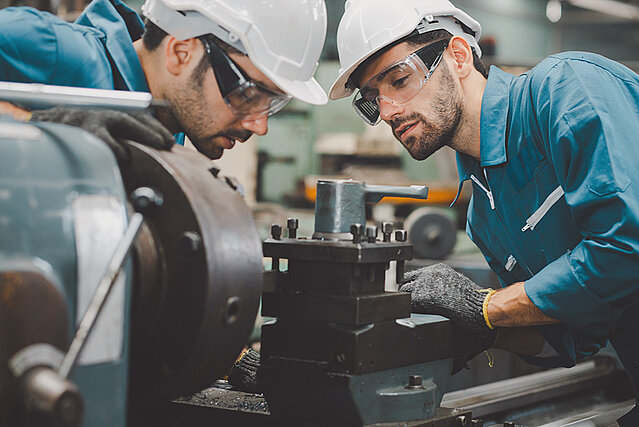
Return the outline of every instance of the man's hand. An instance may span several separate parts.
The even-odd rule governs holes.
[[[468,278],[444,264],[436,264],[406,273],[403,285],[398,290],[411,293],[411,304],[413,312],[428,314],[438,314],[446,317],[460,326],[469,330],[486,333],[490,330],[484,316],[484,302],[491,289],[482,289]]]
[[[81,128],[95,135],[107,143],[114,153],[119,164],[126,163],[129,159],[129,153],[122,141],[129,140],[158,149],[170,150],[175,141],[170,132],[157,120],[148,113],[130,113],[113,110],[90,110],[67,107],[55,107],[44,110],[36,110],[32,112],[31,121],[54,122]]]

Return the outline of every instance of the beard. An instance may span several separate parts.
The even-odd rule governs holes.
[[[184,132],[196,149],[201,153],[213,160],[221,158],[225,148],[219,145],[222,137],[238,141],[246,141],[253,133],[242,128],[236,128],[230,127],[219,130],[215,129],[214,119],[208,106],[203,103],[203,91],[202,80],[192,77],[190,82],[177,90],[173,90],[166,98],[170,107],[162,112],[166,121],[172,124],[172,132]],[[211,135],[211,131],[216,132]]]
[[[399,140],[413,158],[417,160],[424,160],[444,146],[451,145],[457,133],[463,112],[462,97],[445,63],[439,65],[441,72],[441,81],[431,103],[432,112],[429,116],[430,120],[418,112],[389,121],[395,137]],[[417,122],[421,127],[421,133],[410,136],[403,142],[397,134],[396,129],[406,122]]]

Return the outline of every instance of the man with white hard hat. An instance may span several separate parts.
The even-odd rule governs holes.
[[[147,0],[142,7],[145,22],[131,9],[119,0],[94,0],[74,23],[67,23],[52,15],[29,8],[8,8],[0,11],[0,81],[31,82],[67,86],[152,92],[153,98],[165,100],[169,108],[156,110],[156,118],[173,133],[185,133],[199,151],[211,158],[218,158],[238,141],[243,142],[253,134],[265,135],[268,117],[280,110],[293,98],[312,104],[327,103],[327,95],[313,77],[323,46],[326,33],[326,10],[324,0],[295,1],[275,0],[254,1],[246,0]],[[169,148],[173,143],[171,136],[158,122],[149,117],[118,112],[100,112],[58,108],[47,111],[33,111],[33,116],[4,104],[4,111],[25,119],[61,122],[82,127],[97,134],[109,143],[118,157],[125,156],[124,148],[118,144],[118,138],[136,139],[159,148]]]
[[[460,182],[471,180],[474,193],[468,210],[467,231],[501,281],[502,290],[484,289],[441,264],[407,273],[401,291],[411,292],[413,311],[444,315],[465,328],[487,336],[498,336],[496,346],[519,353],[528,362],[544,366],[570,366],[597,352],[610,341],[630,376],[636,393],[639,379],[639,284],[636,277],[639,270],[639,169],[635,163],[639,155],[639,76],[621,64],[591,53],[573,52],[552,55],[518,78],[492,66],[489,74],[479,59],[481,27],[478,22],[446,0],[348,0],[337,34],[341,71],[328,96],[334,100],[355,94],[352,104],[359,116],[371,126],[385,120],[395,136],[415,159],[423,160],[445,145],[456,150]],[[620,419],[620,425],[639,425],[639,415],[636,408]]]

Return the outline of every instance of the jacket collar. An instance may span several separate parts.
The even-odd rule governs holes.
[[[77,24],[96,28],[105,34],[107,51],[129,90],[138,91],[149,91],[145,76],[138,57],[132,43],[140,38],[144,30],[144,26],[142,21],[135,11],[127,6],[119,0],[93,0],[75,22]]]
[[[506,141],[507,121],[509,109],[509,102],[510,86],[514,76],[503,71],[492,65],[482,99],[480,126],[480,162],[465,154],[456,153],[458,173],[460,178],[458,193],[451,206],[458,198],[464,181],[468,180],[471,174],[477,174],[481,168],[503,164],[507,161]]]

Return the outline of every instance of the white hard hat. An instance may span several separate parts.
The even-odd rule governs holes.
[[[208,34],[212,34],[228,44],[247,54],[254,65],[282,90],[294,97],[308,103],[319,105],[328,102],[327,95],[313,76],[316,70],[325,39],[327,27],[326,7],[324,0],[259,0],[147,0],[142,7],[143,14],[160,28],[177,39],[184,40]]]
[[[341,68],[337,79],[328,93],[331,99],[339,99],[351,95],[354,89],[347,87],[348,80],[357,67],[376,52],[417,30],[421,33],[442,29],[446,30],[452,34],[463,37],[480,57],[481,51],[477,43],[481,34],[481,27],[478,22],[447,0],[347,0],[344,14],[340,22],[337,34],[337,43]],[[469,34],[457,21],[461,22],[473,34]]]

